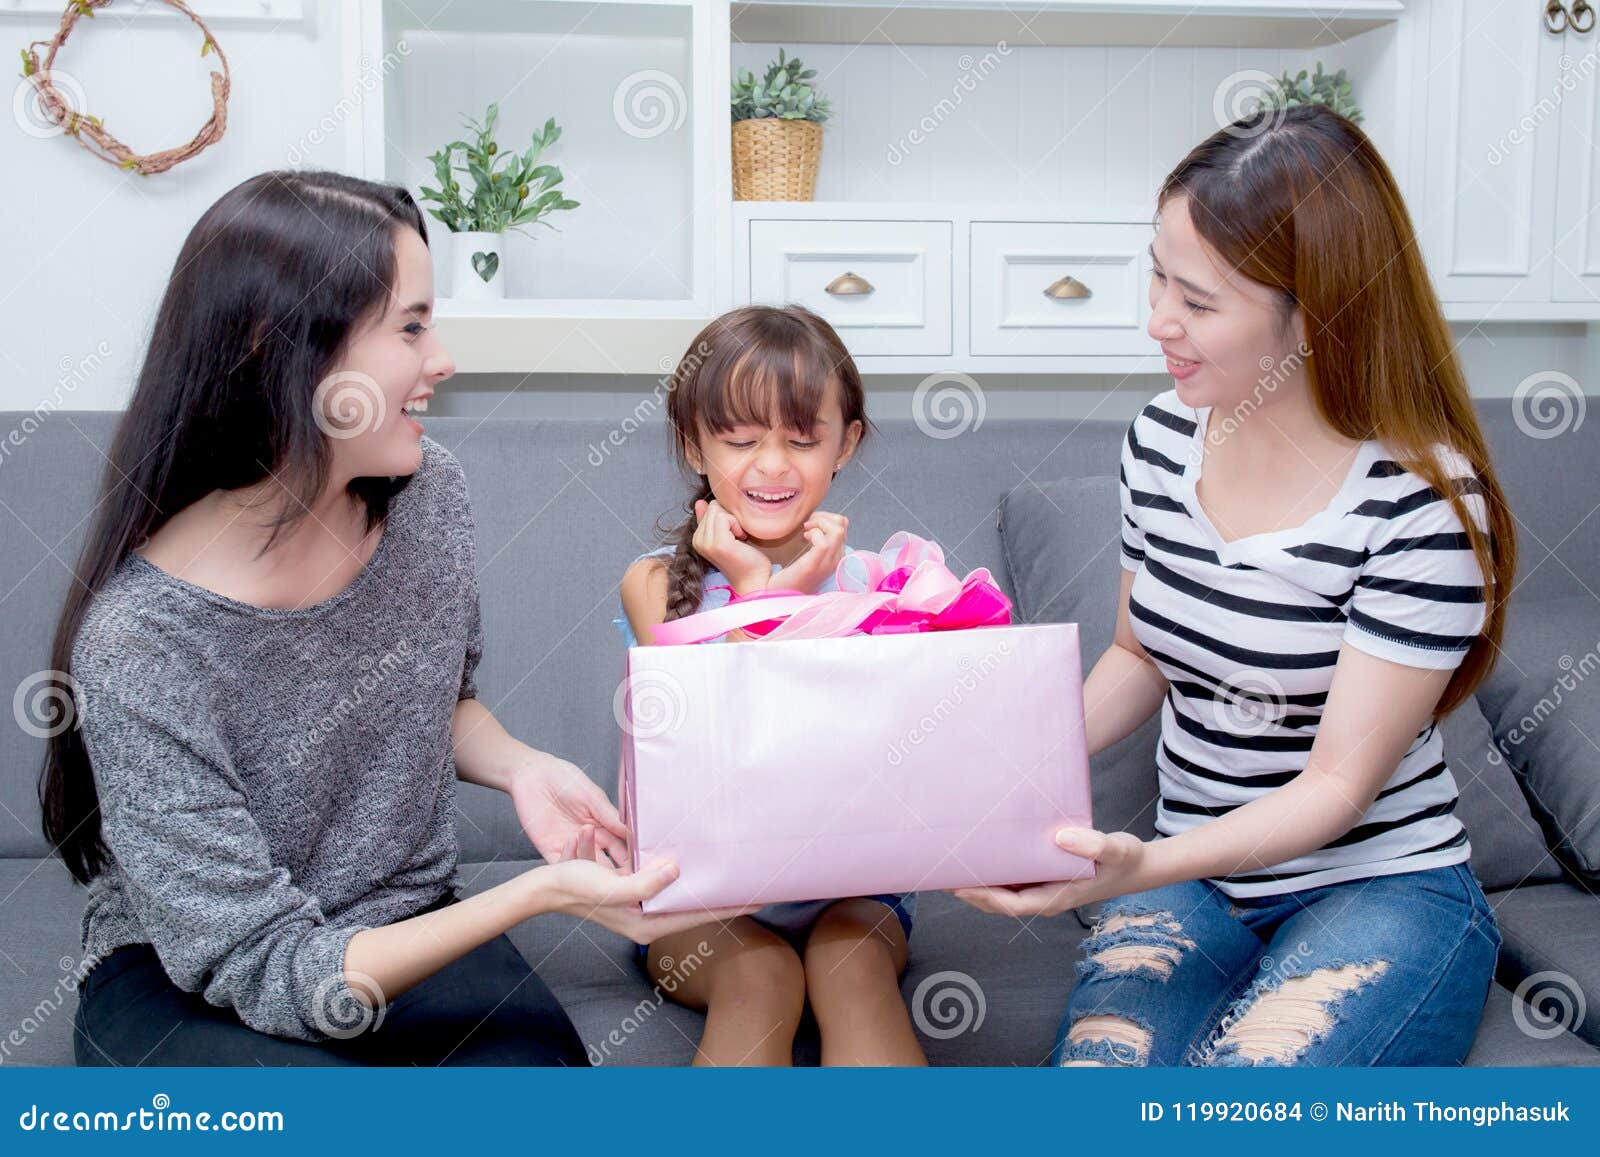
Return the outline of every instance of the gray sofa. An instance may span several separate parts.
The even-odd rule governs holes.
[[[1574,660],[1600,644],[1600,602],[1591,586],[1600,549],[1600,515],[1591,516],[1593,465],[1600,460],[1600,421],[1548,441],[1521,434],[1505,402],[1482,407],[1523,533],[1523,564],[1506,656],[1482,694],[1447,721],[1447,741],[1475,851],[1474,865],[1497,910],[1507,942],[1469,1064],[1584,1065],[1600,1063],[1600,898],[1546,848],[1591,871],[1597,814],[1574,813],[1600,790],[1600,678],[1578,686],[1506,760],[1492,753],[1492,728],[1504,731],[1551,690],[1564,652]],[[600,423],[432,418],[428,430],[462,460],[474,500],[487,650],[480,676],[483,698],[516,735],[569,758],[614,790],[616,739],[611,703],[623,660],[614,626],[617,580],[628,561],[654,544],[649,529],[681,496],[658,425],[629,433]],[[1080,618],[1088,662],[1108,640],[1116,578],[1114,489],[1089,485],[1059,510],[1067,535],[1047,553],[1017,539],[1022,522],[1037,526],[1053,480],[1115,475],[1124,422],[991,422],[952,439],[927,438],[911,422],[880,419],[880,430],[838,482],[831,507],[851,516],[853,541],[875,545],[900,527],[940,540],[958,571],[986,565],[1016,594],[1025,618]],[[72,984],[83,895],[44,846],[35,792],[42,742],[8,720],[0,740],[0,1064],[60,1065],[72,1063]],[[0,432],[19,431],[0,455],[0,602],[6,625],[0,687],[7,695],[48,664],[48,640],[78,547],[117,414],[0,415]],[[910,999],[932,974],[950,970],[970,976],[982,1021],[950,1036],[936,1022],[924,1045],[935,1064],[1030,1065],[1046,1063],[1088,913],[1022,922],[982,915],[939,893],[922,896],[904,990]],[[701,1026],[700,1016],[656,999],[623,940],[593,926],[551,915],[518,927],[511,936],[566,1006],[598,1062],[629,1065],[687,1063]],[[464,891],[481,890],[530,866],[534,855],[503,795],[462,784],[458,818]],[[1097,822],[1148,834],[1155,787],[1152,724],[1097,759],[1094,771]],[[1530,987],[1569,996],[1550,1029],[1513,993]],[[804,1030],[796,1052],[802,1063],[816,1060],[814,1033]],[[1008,542],[1002,543],[999,510],[1005,495]],[[1022,557],[1024,586],[1007,565]],[[1540,789],[1531,811],[1522,784]]]

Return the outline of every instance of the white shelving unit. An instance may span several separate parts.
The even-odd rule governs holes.
[[[346,161],[351,170],[373,178],[400,181],[416,192],[420,184],[436,184],[427,155],[462,135],[464,117],[481,118],[491,100],[499,105],[499,141],[506,150],[522,148],[530,133],[554,116],[563,138],[542,158],[563,168],[565,191],[581,206],[549,218],[554,231],[535,226],[533,238],[509,234],[503,255],[508,297],[496,302],[457,301],[450,296],[447,259],[453,235],[430,217],[441,331],[464,372],[660,373],[666,352],[681,352],[705,321],[727,306],[729,146],[727,127],[728,33],[725,4],[705,0],[362,0],[346,7],[346,37],[361,48],[346,63],[352,87],[376,69],[383,77],[361,109],[362,127]]]
[[[1347,69],[1371,135],[1401,183],[1450,318],[1463,322],[1600,321],[1600,232],[1587,227],[1600,199],[1600,162],[1589,140],[1600,117],[1600,76],[1567,95],[1548,131],[1493,165],[1485,157],[1559,78],[1562,60],[1600,53],[1600,35],[1545,33],[1542,0],[1396,0],[1180,2],[1040,0],[359,0],[346,14],[350,82],[406,51],[362,108],[350,169],[412,186],[432,180],[425,156],[458,133],[460,118],[498,100],[507,149],[552,115],[565,131],[552,155],[581,208],[506,250],[510,298],[490,305],[453,301],[440,278],[440,324],[463,372],[663,374],[709,318],[741,301],[804,300],[834,320],[866,372],[1159,373],[1163,365],[1143,332],[1147,244],[1158,183],[1190,148],[1241,112],[1240,101],[1286,70]],[[815,202],[735,203],[731,195],[727,90],[734,68],[762,70],[781,45],[804,58],[836,108],[826,134]],[[842,271],[866,279],[873,292],[845,296],[826,292]],[[1065,277],[1091,292],[1047,295]],[[441,259],[451,238],[434,228]]]

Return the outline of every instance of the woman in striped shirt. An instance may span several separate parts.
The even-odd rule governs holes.
[[[1131,424],[1121,457],[1122,586],[1114,642],[1085,681],[1089,751],[1112,745],[1161,710],[1156,840],[1068,828],[1056,842],[1099,863],[1093,881],[957,893],[985,911],[1035,916],[1108,899],[1088,940],[1055,1053],[1058,1064],[1460,1064],[1475,1036],[1501,938],[1468,863],[1470,848],[1436,722],[1470,695],[1492,664],[1514,571],[1514,530],[1401,197],[1386,166],[1359,128],[1321,107],[1262,110],[1202,142],[1164,183],[1158,201],[1149,332],[1162,346],[1176,388],[1155,398]]]

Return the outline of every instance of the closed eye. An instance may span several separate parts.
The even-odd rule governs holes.
[[[1213,311],[1213,307],[1203,305],[1185,298],[1185,305],[1195,312],[1209,312]],[[1167,280],[1165,275],[1158,270],[1152,270],[1152,276],[1159,280],[1164,284]]]
[[[402,327],[402,331],[413,338],[419,337],[430,328],[419,321],[413,321]]]

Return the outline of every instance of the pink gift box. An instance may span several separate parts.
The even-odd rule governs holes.
[[[1070,623],[820,638],[798,638],[708,646],[648,646],[629,649],[623,696],[621,796],[637,866],[663,856],[677,862],[681,876],[643,908],[651,912],[1093,877],[1093,862],[1058,849],[1051,838],[1059,826],[1092,826],[1077,626]]]

